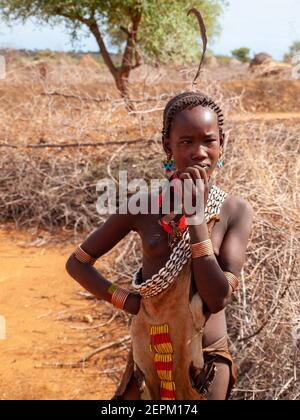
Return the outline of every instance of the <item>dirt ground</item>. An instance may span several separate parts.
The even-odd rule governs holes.
[[[39,240],[35,240],[36,246],[28,246],[29,234],[12,232],[8,234],[0,229],[0,247],[1,263],[0,286],[0,314],[6,318],[6,339],[0,341],[0,399],[107,399],[111,398],[124,363],[124,357],[114,365],[115,372],[118,366],[117,374],[110,376],[113,372],[110,349],[104,350],[98,359],[75,368],[55,367],[56,362],[74,362],[92,350],[113,339],[113,331],[110,325],[101,327],[102,321],[110,317],[112,309],[103,303],[92,300],[89,302],[80,296],[82,288],[67,275],[64,263],[74,248],[73,244],[53,247],[45,245],[39,248]],[[89,331],[93,332],[90,345],[87,337]],[[104,372],[107,365],[109,374]],[[111,258],[111,253],[103,262]],[[90,316],[93,310],[97,315]]]

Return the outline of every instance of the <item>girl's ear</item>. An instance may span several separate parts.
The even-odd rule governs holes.
[[[170,141],[171,140],[167,139],[163,141],[163,146],[164,150],[167,155],[172,154],[172,150],[170,145]]]

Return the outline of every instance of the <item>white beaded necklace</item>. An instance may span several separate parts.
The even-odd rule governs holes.
[[[150,278],[143,282],[142,279],[142,266],[133,276],[132,285],[136,291],[138,291],[145,299],[159,294],[173,283],[176,277],[191,256],[190,242],[189,229],[187,228],[184,232],[181,239],[173,249],[168,261],[159,271]],[[205,221],[208,223],[214,215],[219,215],[221,206],[227,195],[223,190],[214,185],[213,185],[209,192],[207,203],[205,210]]]

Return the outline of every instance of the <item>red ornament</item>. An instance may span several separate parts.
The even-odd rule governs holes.
[[[169,235],[170,243],[179,238],[180,238],[187,227],[186,216],[182,215],[176,223],[174,220],[176,216],[173,211],[169,215],[165,215],[160,219],[159,223],[163,228]],[[158,202],[160,209],[163,203],[166,192],[162,191],[159,195]],[[169,179],[170,183],[174,179],[180,179],[175,172]],[[176,184],[173,189],[176,191]]]

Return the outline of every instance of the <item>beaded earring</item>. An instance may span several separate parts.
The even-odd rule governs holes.
[[[219,159],[217,163],[217,166],[220,170],[223,166],[223,159],[221,159],[222,157],[222,153],[221,151]]]
[[[172,159],[172,155],[168,155],[167,158],[167,159],[162,160],[162,165],[165,170],[166,177],[172,174],[176,169],[176,165],[175,164],[174,159]]]

